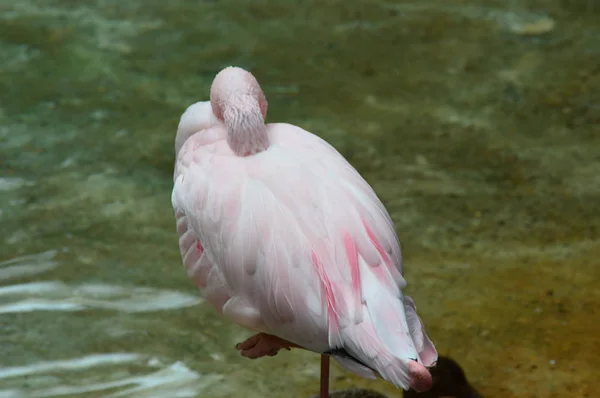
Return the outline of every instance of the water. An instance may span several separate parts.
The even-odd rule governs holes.
[[[459,360],[475,387],[487,397],[594,397],[600,363],[599,266],[600,250],[600,3],[593,1],[313,1],[139,1],[0,0],[0,381],[0,397],[308,397],[318,390],[318,355],[295,351],[252,362],[239,357],[233,346],[249,334],[217,317],[201,300],[181,267],[170,200],[174,135],[179,116],[188,104],[206,98],[214,74],[229,63],[248,68],[258,77],[269,100],[269,120],[294,122],[328,139],[362,172],[384,200],[396,223],[404,249],[409,289],[439,351]],[[334,368],[333,388],[366,387],[400,397],[389,384],[358,379]]]

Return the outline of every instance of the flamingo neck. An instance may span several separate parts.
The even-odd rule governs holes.
[[[230,105],[225,107],[223,114],[224,122],[228,130],[227,141],[233,152],[238,156],[250,156],[267,149],[269,146],[269,141],[264,120],[257,101],[252,99],[239,98]]]

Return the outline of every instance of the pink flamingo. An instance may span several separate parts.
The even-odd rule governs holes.
[[[321,354],[321,397],[328,397],[329,355],[346,369],[366,378],[380,377],[400,388],[424,391],[431,387],[432,379],[426,367],[433,366],[437,358],[436,350],[426,333],[411,298],[401,293],[406,284],[403,277],[401,250],[390,216],[370,186],[340,153],[321,138],[293,125],[282,123],[265,124],[267,101],[254,75],[240,68],[228,67],[217,74],[211,87],[210,102],[199,102],[190,106],[181,117],[175,142],[176,156],[172,202],[177,222],[180,250],[185,268],[208,302],[218,311],[238,324],[258,333],[236,346],[244,357],[253,358],[276,355],[280,349],[301,348]]]

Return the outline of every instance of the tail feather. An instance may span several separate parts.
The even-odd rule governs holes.
[[[406,318],[409,326],[411,335],[416,348],[419,354],[419,358],[424,366],[429,367],[435,365],[438,357],[437,351],[433,343],[429,338],[426,332],[423,324],[416,311],[416,306],[413,299],[408,296],[404,296],[404,305],[406,314]]]
[[[408,367],[408,362],[413,359],[410,352],[408,354],[401,353],[389,339],[383,340],[376,331],[370,315],[370,311],[365,311],[364,320],[361,324],[353,325],[343,329],[344,346],[351,356],[356,358],[370,368],[374,370],[384,379],[392,383],[400,388],[406,389],[410,388],[410,377]]]
[[[425,366],[431,366],[437,359],[437,352],[425,332],[422,324],[416,313],[416,308],[413,301],[410,297],[403,296],[401,292],[382,288],[376,277],[365,262],[359,257],[363,302],[363,321],[357,324],[350,324],[341,330],[343,347],[355,360],[346,358],[341,360],[336,358],[341,365],[359,375],[370,374],[369,369],[376,371],[382,378],[392,383],[398,387],[407,390],[411,387],[411,378],[409,370],[409,362],[415,361]]]
[[[344,368],[349,371],[355,374],[368,379],[377,379],[377,372],[366,366],[361,364],[354,359],[352,359],[349,357],[337,355],[333,355],[334,359]]]
[[[340,365],[348,370],[361,376],[370,379],[376,379],[376,371],[371,368],[366,364],[359,359],[351,355],[347,350],[343,348],[339,348],[323,353],[325,354],[332,355],[335,359]]]

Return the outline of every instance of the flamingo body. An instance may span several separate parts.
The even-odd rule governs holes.
[[[264,124],[267,107],[264,95],[250,73],[237,68],[227,68],[216,77],[211,90],[211,102],[199,102],[189,107],[181,118],[176,139],[176,160],[172,201],[176,217],[181,255],[188,274],[201,291],[203,296],[215,309],[241,326],[278,337],[314,352],[331,354],[345,368],[364,377],[373,378],[377,374],[401,388],[427,388],[431,380],[425,367],[435,364],[437,353],[418,316],[412,299],[401,293],[406,284],[403,277],[401,250],[391,218],[374,191],[345,158],[323,139],[294,125],[283,123]]]

